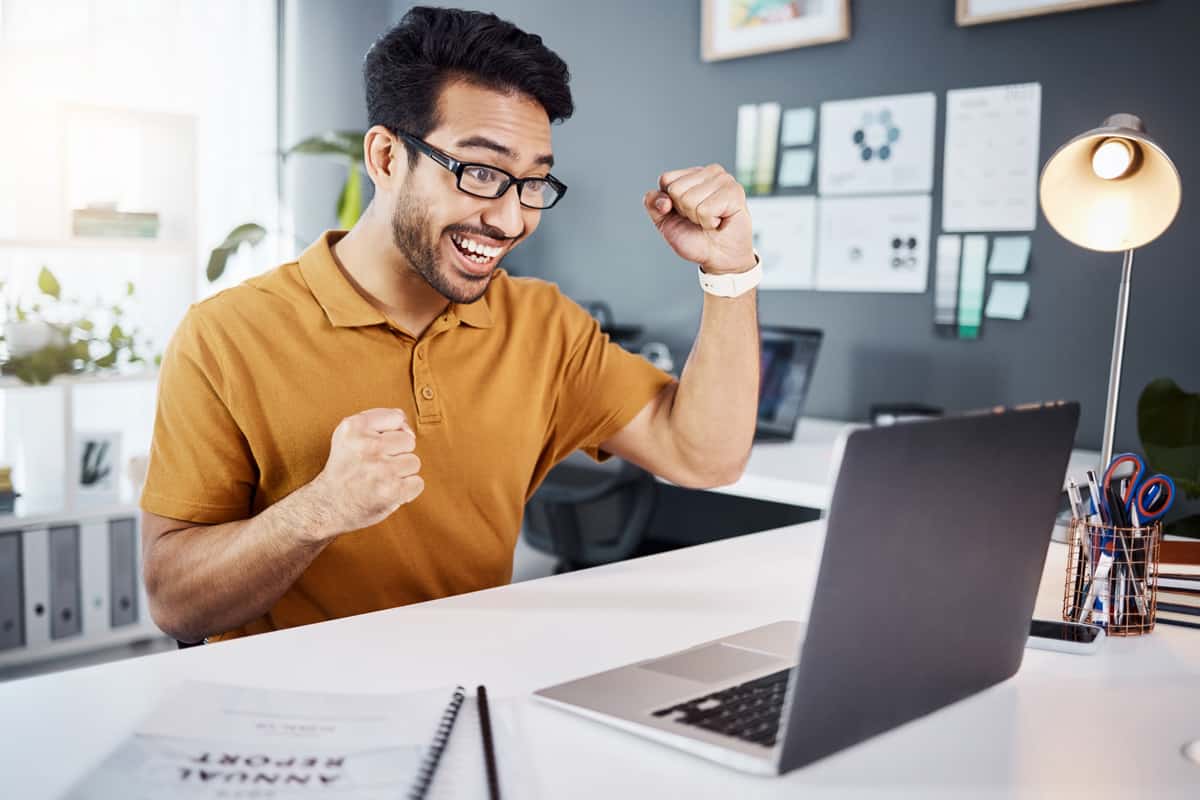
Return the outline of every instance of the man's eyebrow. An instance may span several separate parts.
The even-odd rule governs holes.
[[[476,135],[459,140],[456,144],[456,148],[479,148],[491,150],[513,161],[517,160],[517,153],[500,143],[483,136]],[[553,156],[549,154],[544,154],[536,157],[533,163],[549,167],[553,167],[554,161]]]

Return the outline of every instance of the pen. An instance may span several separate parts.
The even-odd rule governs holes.
[[[1094,510],[1100,518],[1101,523],[1108,524],[1110,521],[1107,516],[1107,512],[1104,506],[1104,499],[1099,488],[1099,481],[1095,471],[1089,469],[1086,473],[1087,481],[1092,505]]]
[[[1067,486],[1067,494],[1073,517],[1077,519],[1083,519],[1082,503],[1078,485],[1074,478],[1069,478]]]
[[[1072,602],[1073,606],[1070,611],[1070,617],[1075,618],[1081,615],[1082,609],[1080,605],[1083,601],[1085,572],[1090,561],[1090,547],[1086,540],[1087,534],[1086,522],[1082,512],[1082,502],[1077,483],[1074,478],[1069,478],[1067,486],[1067,494],[1073,518],[1073,524],[1076,528],[1078,549],[1075,568],[1076,572],[1073,588]]]
[[[500,800],[499,782],[494,750],[494,746],[487,695],[485,686],[479,685],[477,689],[477,698],[488,787],[490,800]]]

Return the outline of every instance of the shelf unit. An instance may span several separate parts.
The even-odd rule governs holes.
[[[34,238],[0,238],[0,249],[31,250],[52,250],[119,251],[156,254],[191,255],[193,243],[186,240],[169,240],[149,238],[121,237],[72,237],[59,239],[49,238],[42,239]]]
[[[141,570],[139,512],[135,506],[114,506],[96,510],[23,515],[0,514],[0,669],[140,641],[166,637],[151,621]]]
[[[115,500],[88,505],[73,492],[75,431],[80,393],[136,391],[152,400],[156,371],[147,372],[58,376],[46,385],[28,385],[11,376],[0,377],[0,395],[5,399],[5,461],[31,466],[31,459],[42,458],[35,475],[26,470],[16,480],[18,490],[56,473],[62,488],[57,494],[37,493],[19,496],[14,512],[0,513],[0,668],[56,658],[163,636],[150,619],[141,570],[140,511],[136,504],[136,488],[129,483]],[[50,457],[56,448],[36,443],[61,430],[61,442],[56,459]],[[113,468],[122,473],[125,465],[119,462]]]
[[[22,492],[14,512],[0,514],[0,668],[51,659],[163,636],[150,619],[141,570],[138,489],[126,473],[127,455],[148,452],[157,372],[61,375],[45,385],[29,386],[14,377],[0,377],[3,418],[1,463],[13,466],[16,489]],[[28,300],[42,264],[58,276],[65,297],[117,299],[126,280],[133,281],[142,304],[136,325],[149,333],[159,351],[194,297],[200,260],[196,242],[197,191],[195,117],[188,115],[55,103],[21,104],[22,126],[0,130],[0,146],[24,156],[0,162],[0,273]],[[75,490],[79,461],[75,431],[120,431],[124,458],[113,459],[112,469],[120,491],[111,497],[89,500]],[[74,236],[71,210],[110,200],[126,211],[154,211],[160,216],[156,238]]]

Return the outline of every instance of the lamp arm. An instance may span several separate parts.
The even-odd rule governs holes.
[[[1122,275],[1118,293],[1118,301],[1107,398],[1100,467],[1103,471],[1111,463],[1114,444],[1115,428],[1119,395],[1130,291],[1133,256],[1134,251],[1131,249],[1124,252]]]

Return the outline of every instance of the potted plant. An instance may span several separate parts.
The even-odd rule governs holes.
[[[146,363],[145,352],[149,345],[137,327],[128,327],[125,308],[121,304],[105,305],[98,302],[88,306],[74,299],[63,299],[59,282],[47,267],[42,267],[37,281],[40,297],[28,308],[9,297],[4,283],[0,281],[0,294],[4,294],[5,322],[0,338],[6,352],[0,360],[0,374],[14,375],[27,384],[46,384],[56,376],[102,372]],[[126,283],[125,301],[131,301],[135,293],[133,283]],[[162,356],[154,354],[152,361],[157,366]]]
[[[282,153],[281,158],[285,160],[293,155],[302,154],[331,157],[345,164],[347,174],[339,195],[336,209],[338,225],[341,229],[349,229],[358,221],[363,209],[363,131],[330,131],[303,140]],[[254,247],[264,240],[268,230],[263,226],[252,222],[238,225],[227,235],[222,243],[211,251],[206,270],[206,276],[210,282],[215,282],[223,275],[229,259],[244,243]]]

